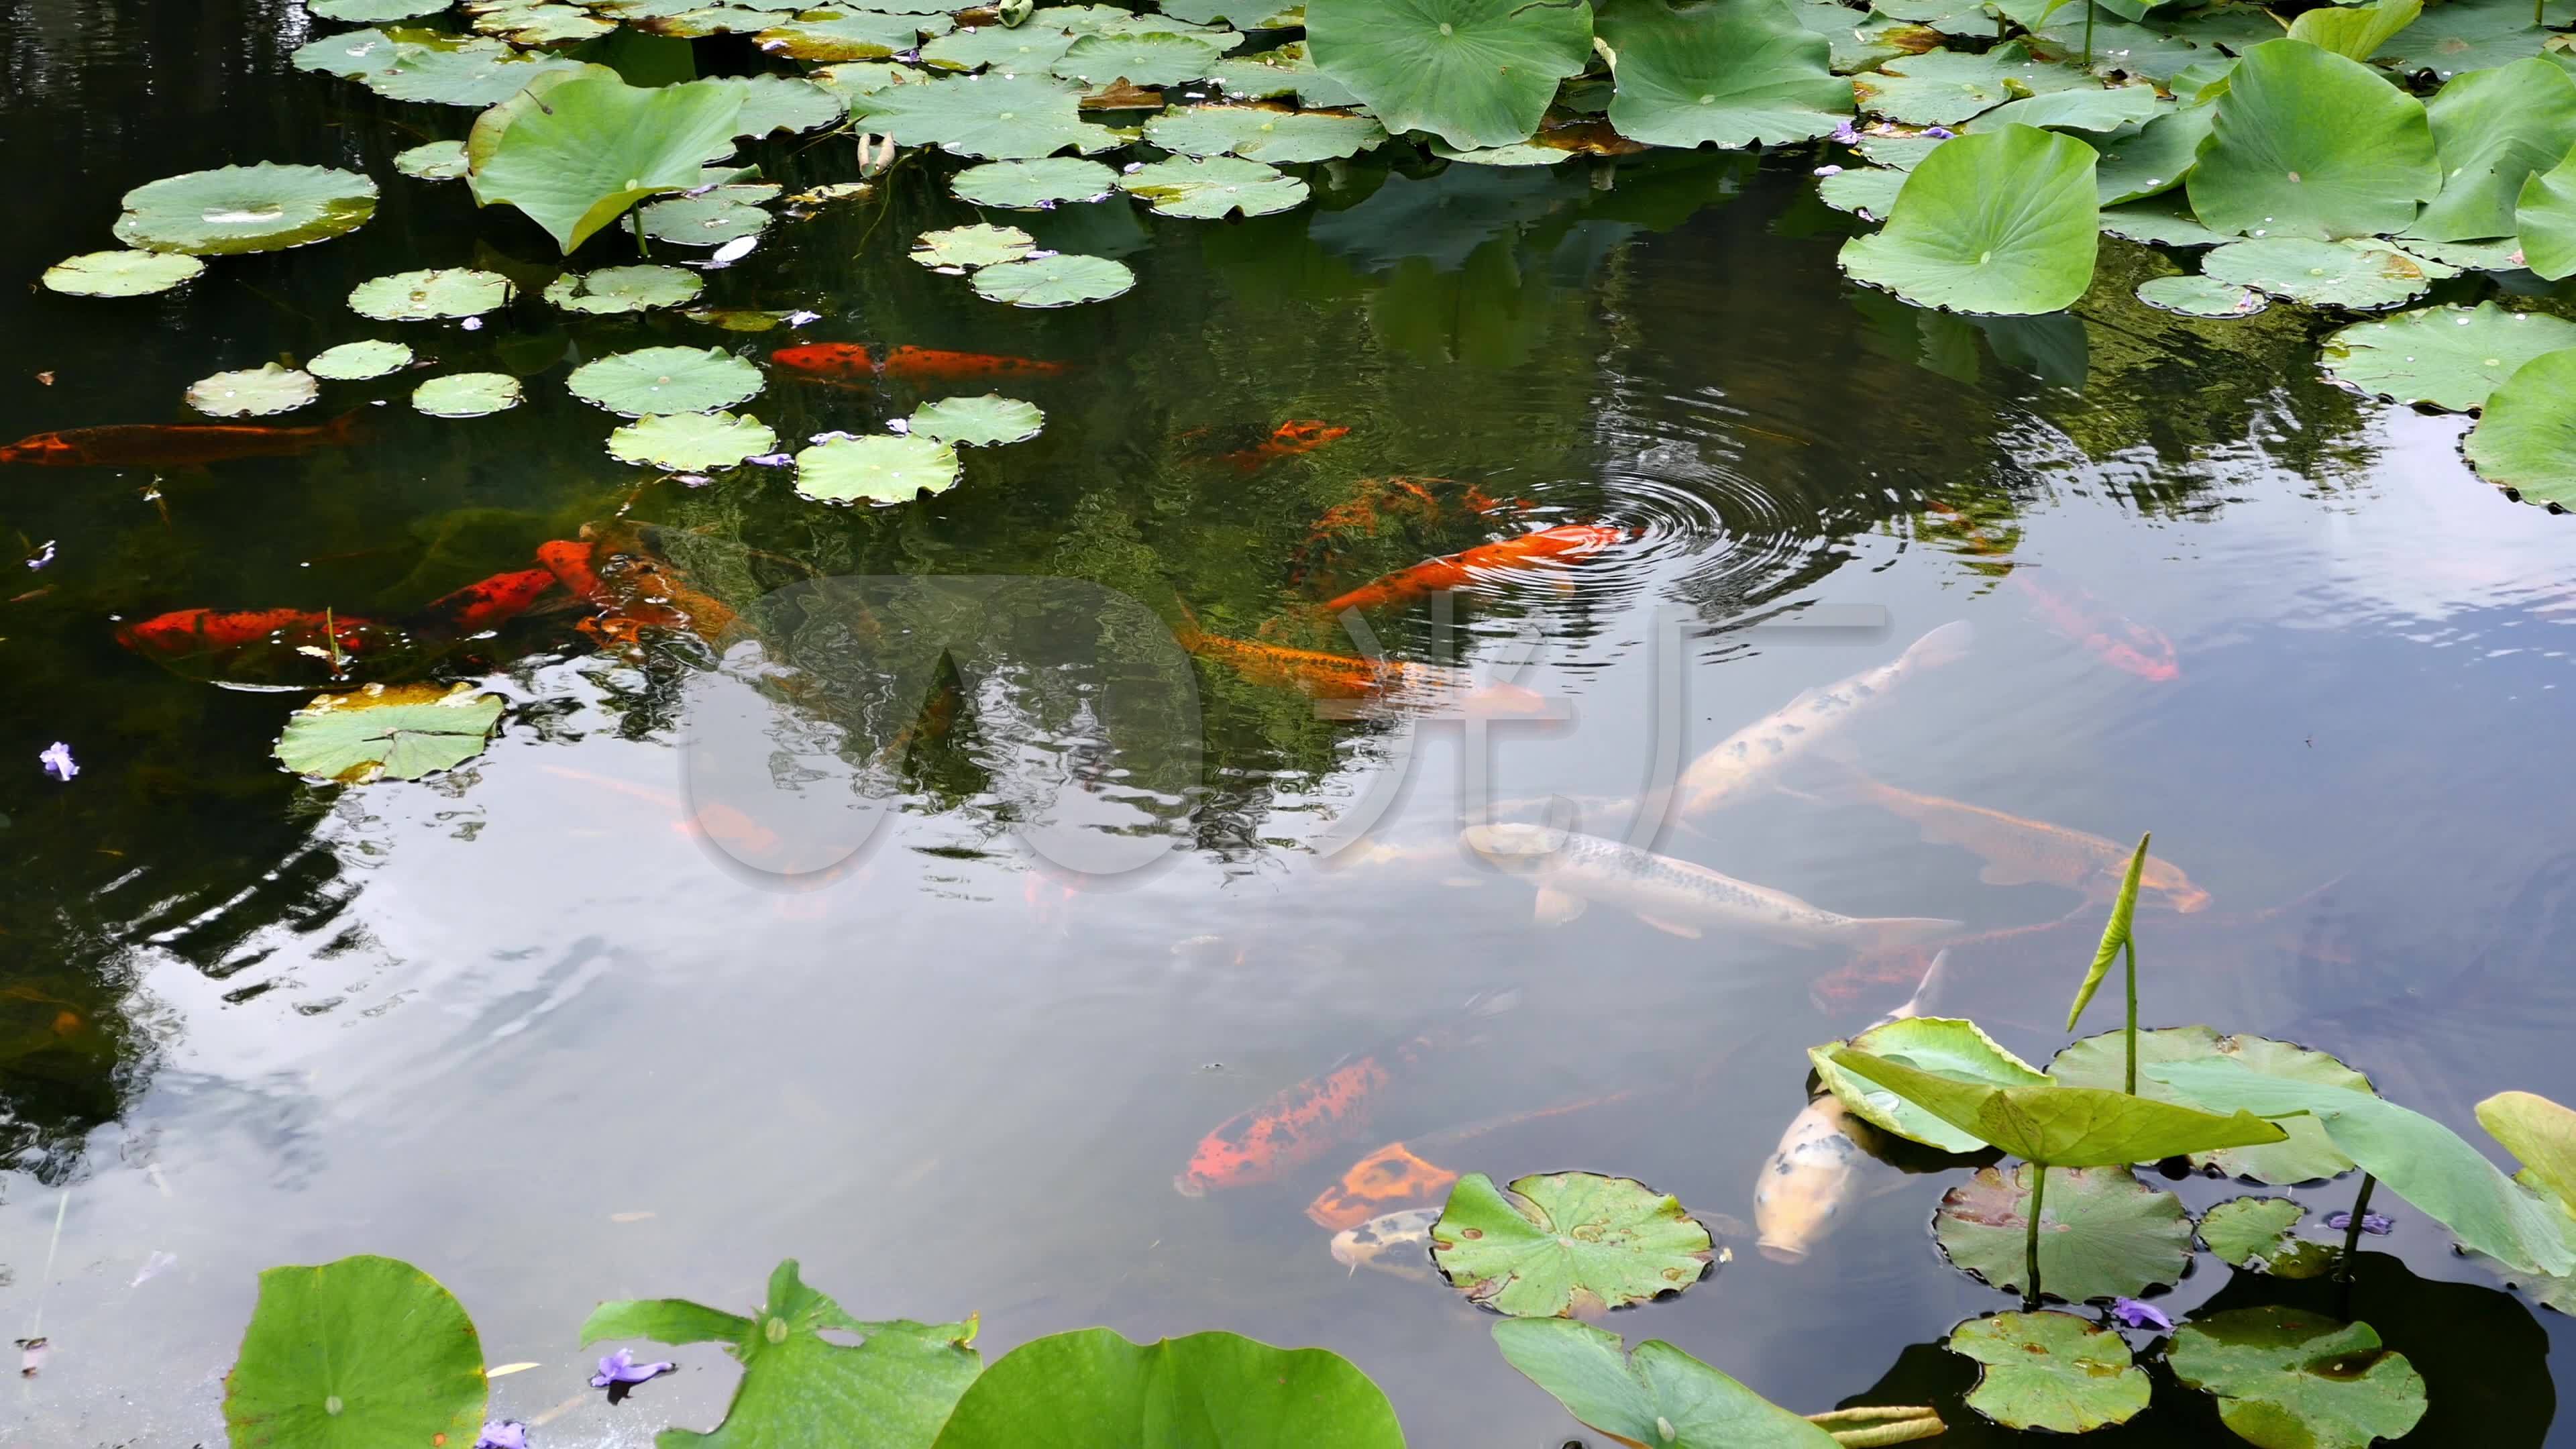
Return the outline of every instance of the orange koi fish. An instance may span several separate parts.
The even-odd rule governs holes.
[[[2077,642],[2113,667],[2151,681],[2166,682],[2180,677],[2177,650],[2169,638],[2156,629],[2110,611],[2099,599],[2078,587],[2072,596],[2038,580],[2027,569],[2011,567],[2006,576],[2053,632]],[[1993,557],[2009,568],[2010,549],[1981,532],[1963,511],[1934,502],[1927,507],[1959,527],[1970,548],[1979,555]]]
[[[295,609],[223,611],[192,607],[119,627],[114,634],[121,647],[166,663],[232,653],[256,647],[328,649],[334,643],[341,651],[356,652],[367,647],[381,626],[370,620]]]
[[[909,381],[977,381],[1061,375],[1069,369],[1065,363],[1007,356],[940,350],[906,345],[877,349],[850,343],[815,343],[777,349],[770,354],[773,364],[816,378],[858,381],[888,376]]]
[[[1252,682],[1294,689],[1318,699],[1362,699],[1378,697],[1416,706],[1454,701],[1491,713],[1537,713],[1544,703],[1534,691],[1505,683],[1478,689],[1469,670],[1393,659],[1371,659],[1208,635],[1186,621],[1175,634],[1186,652],[1224,663]]]
[[[115,425],[42,433],[0,447],[0,464],[83,467],[189,467],[242,458],[299,454],[325,447],[345,446],[360,437],[356,411],[321,425],[306,427],[199,425]]]
[[[1587,557],[1638,537],[1637,531],[1606,524],[1555,525],[1497,542],[1480,545],[1447,557],[1429,560],[1336,597],[1321,606],[1323,612],[1334,615],[1351,608],[1376,609],[1439,591],[1474,584],[1480,573],[1526,567]]]
[[[606,643],[627,644],[640,628],[685,629],[712,642],[735,623],[737,614],[722,602],[694,588],[663,560],[651,543],[652,530],[628,523],[585,528],[583,540],[555,540],[538,546],[538,562],[574,594],[606,612],[605,619],[585,621],[583,631]]]
[[[420,632],[467,636],[493,629],[527,612],[537,601],[561,582],[553,570],[544,567],[498,574],[447,594],[425,606],[415,617],[414,627]]]
[[[1281,424],[1268,439],[1255,447],[1221,456],[1216,461],[1248,474],[1283,458],[1305,455],[1349,434],[1352,429],[1318,420],[1292,419]]]
[[[1471,1149],[1494,1155],[1483,1139],[1508,1129],[1552,1120],[1629,1101],[1644,1095],[1644,1089],[1627,1089],[1497,1118],[1375,1148],[1349,1167],[1305,1208],[1307,1218],[1330,1231],[1347,1231],[1380,1216],[1405,1209],[1439,1204],[1462,1172],[1440,1163],[1458,1163]]]
[[[1871,803],[1918,826],[1927,841],[1960,845],[1987,862],[1979,878],[1989,885],[2052,884],[2083,892],[2091,899],[2106,902],[2115,899],[2134,845],[1951,800],[1910,792],[1854,774],[1849,788]],[[2139,878],[2142,891],[2162,895],[2177,912],[2190,913],[2205,909],[2212,898],[2169,861],[2150,855]]]

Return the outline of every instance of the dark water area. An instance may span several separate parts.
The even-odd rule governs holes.
[[[1663,155],[1536,169],[1310,167],[1315,204],[1248,223],[1165,221],[1118,201],[1020,218],[1044,245],[1121,258],[1141,280],[1121,299],[1044,313],[995,306],[904,258],[918,232],[977,219],[926,157],[707,275],[706,305],[819,313],[801,328],[738,335],[677,315],[570,317],[535,299],[560,259],[526,219],[391,169],[395,150],[465,133],[472,110],[390,103],[285,63],[310,24],[296,5],[11,0],[0,155],[25,184],[0,239],[0,434],[182,420],[191,380],[372,336],[525,382],[527,405],[483,420],[420,417],[405,378],[334,384],[292,423],[358,411],[350,447],[168,470],[0,468],[0,948],[0,1328],[55,1344],[6,1417],[8,1446],[207,1443],[260,1267],[377,1251],[429,1268],[473,1310],[504,1410],[562,1444],[642,1445],[662,1423],[714,1423],[733,1377],[711,1350],[619,1410],[580,1389],[579,1319],[603,1298],[752,1302],[782,1256],[861,1317],[981,1318],[986,1352],[1090,1322],[1145,1339],[1212,1327],[1343,1352],[1387,1389],[1415,1442],[1554,1447],[1578,1430],[1492,1351],[1485,1318],[1436,1287],[1337,1263],[1307,1204],[1381,1142],[1443,1143],[1452,1170],[1619,1172],[1749,1224],[1754,1179],[1805,1098],[1806,1052],[1899,1006],[1910,978],[1846,948],[1667,934],[1612,908],[1538,925],[1529,888],[1453,846],[1473,797],[1634,799],[1662,748],[1686,762],[1739,726],[1965,619],[1974,648],[1912,677],[1806,767],[1662,837],[1665,851],[1856,916],[1951,917],[1967,931],[1934,1003],[2044,1061],[2101,915],[2067,889],[1981,881],[1977,858],[1868,803],[1850,774],[2116,839],[2146,830],[2213,902],[2140,914],[2145,1020],[2278,1035],[2334,1052],[2477,1141],[2472,1103],[2506,1088],[2576,1097],[2576,858],[2553,744],[2571,734],[2567,525],[2476,482],[2455,451],[2463,421],[2360,401],[2317,373],[2318,314],[2195,323],[2131,301],[2153,253],[2110,241],[2095,294],[2066,317],[1968,322],[1853,289],[1833,264],[1850,221],[1813,200],[1810,156]],[[278,769],[270,745],[322,677],[299,659],[226,687],[121,649],[116,625],[188,606],[399,617],[583,529],[634,528],[764,633],[754,646],[661,636],[608,653],[551,616],[407,668],[510,701],[489,751],[426,783],[319,788]],[[884,510],[810,503],[781,469],[677,480],[608,457],[610,419],[561,385],[580,360],[662,342],[766,354],[813,340],[924,346],[1070,363],[1003,388],[1047,410],[1038,440],[970,453],[955,490]],[[1766,1260],[1743,1229],[1710,1281],[1611,1323],[1673,1342],[1803,1412],[1868,1392],[1945,1403],[1957,1444],[2003,1440],[1955,1409],[1965,1365],[1934,1347],[1956,1320],[2006,1302],[1938,1261],[1923,1227],[1951,1175],[1871,1178],[1801,1263]],[[1564,705],[1565,721],[1320,717],[1316,701],[1208,658],[1154,675],[1175,628],[1348,651],[1311,608],[1332,589],[1538,524],[1598,521],[1638,537],[1569,569],[1496,572],[1452,602],[1371,613],[1391,654],[1494,666],[1537,641],[1518,683]],[[2562,1445],[2548,1356],[2571,1340],[2402,1206],[2355,1306],[2437,1386],[2413,1444]],[[263,158],[365,170],[384,193],[368,227],[319,247],[226,259],[167,297],[82,300],[31,286],[61,256],[108,246],[119,195],[157,176]],[[830,650],[814,588],[943,575],[1053,580],[965,673],[886,680]],[[1270,1183],[1175,1192],[1202,1134],[1289,1084],[1425,1030],[1443,1045],[1384,1091],[1366,1128]],[[380,273],[471,264],[510,274],[525,295],[482,328],[366,322],[342,299]],[[836,389],[773,370],[752,411],[787,439],[873,429],[965,384]],[[746,146],[789,189],[857,176],[846,135]],[[2171,1386],[2113,1445],[2221,1442],[2214,1416]],[[1150,698],[1088,694],[1065,639],[1111,640]],[[1296,418],[1349,429],[1326,447],[1242,469],[1223,461]],[[2270,1289],[2203,1260],[2168,1309]],[[826,681],[801,704],[759,688],[761,649]],[[1316,520],[1359,501],[1380,521],[1316,553]],[[2124,667],[2113,645],[2162,635],[2177,668]],[[2350,1182],[2294,1191],[2319,1216],[2349,1202]],[[703,64],[749,70],[749,48],[701,42]],[[82,766],[66,783],[36,765],[58,739]],[[633,260],[611,231],[577,265]],[[2181,1182],[2195,1211],[2241,1188]]]

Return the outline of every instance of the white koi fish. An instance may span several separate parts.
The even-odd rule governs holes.
[[[1903,677],[1963,658],[1974,635],[1967,621],[1955,621],[1930,630],[1895,660],[1830,685],[1806,691],[1775,712],[1742,728],[1696,759],[1681,776],[1676,811],[1683,819],[1702,814],[1746,791],[1867,707],[1881,701]]]
[[[1363,1266],[1405,1278],[1428,1282],[1437,1276],[1430,1255],[1430,1229],[1444,1211],[1437,1207],[1420,1207],[1385,1214],[1335,1234],[1330,1243],[1333,1258],[1354,1272]]]

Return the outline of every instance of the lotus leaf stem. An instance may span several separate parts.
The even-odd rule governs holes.
[[[2350,1320],[2349,1304],[2354,1262],[2367,1211],[2376,1184],[2374,1175],[2364,1172],[2346,1228],[2341,1260],[2337,1264],[2335,1280],[2341,1287],[2338,1316]]]
[[[1857,1406],[1808,1416],[1808,1420],[1826,1430],[1837,1442],[1858,1449],[1869,1449],[1930,1438],[1943,1433],[1946,1427],[1932,1406]]]
[[[2025,1311],[2036,1310],[2040,1305],[2041,1281],[2038,1253],[2040,1228],[2048,1170],[2045,1164],[2031,1163],[2034,1173],[2026,1233],[2026,1284],[2024,1297]]]
[[[2084,64],[2089,69],[2093,60],[2093,29],[2096,5],[2094,0],[2086,0],[2085,32],[2084,39]]]

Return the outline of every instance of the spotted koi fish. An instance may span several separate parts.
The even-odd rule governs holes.
[[[1735,732],[1695,760],[1680,779],[1675,808],[1684,818],[1699,815],[1739,795],[1867,709],[1882,702],[1902,679],[1963,657],[1974,638],[1970,624],[1956,620],[1927,632],[1897,659],[1830,685],[1804,692],[1787,705]]]
[[[1347,609],[1374,609],[1406,602],[1430,593],[1469,586],[1486,574],[1586,558],[1639,536],[1633,530],[1602,524],[1573,524],[1540,529],[1416,565],[1333,598],[1320,606],[1323,612],[1336,615]]]

